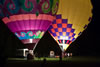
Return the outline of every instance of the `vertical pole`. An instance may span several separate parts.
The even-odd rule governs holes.
[[[64,47],[63,47],[62,56],[63,58],[64,56],[64,51],[65,53]],[[64,39],[63,41],[63,45],[65,44]]]

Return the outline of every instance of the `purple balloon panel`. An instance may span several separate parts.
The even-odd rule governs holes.
[[[9,27],[12,32],[14,32],[26,30],[41,30],[46,31],[51,24],[54,19],[54,17],[49,15],[42,14],[39,16],[37,16],[33,14],[25,14],[27,15],[23,14],[21,15],[16,15],[12,16],[9,18],[7,18],[7,17],[2,20],[6,23],[4,24],[7,24],[8,28]]]
[[[29,41],[28,39],[38,39],[39,38],[40,39],[44,34],[44,33],[49,27],[52,23],[52,22],[54,19],[54,17],[50,15],[42,14],[41,14],[38,16],[37,16],[34,14],[22,14],[18,15],[14,15],[9,17],[10,18],[6,17],[2,19],[4,22],[12,32],[16,35],[17,35],[17,37],[21,40],[26,40],[22,42],[25,44],[24,42],[28,40]],[[34,34],[34,35],[30,37],[29,34],[32,34],[30,33]],[[31,33],[28,32],[32,31],[31,32]],[[38,34],[39,33],[40,31],[40,34]],[[37,37],[37,33],[38,35]]]

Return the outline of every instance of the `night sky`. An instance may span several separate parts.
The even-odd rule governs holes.
[[[92,12],[93,14],[92,20],[85,31],[83,33],[79,38],[77,38],[75,42],[73,42],[66,52],[72,52],[74,56],[100,56],[100,40],[99,42],[100,38],[99,40],[100,36],[100,20],[99,22],[100,18],[100,12],[99,8],[100,10],[100,5],[99,0],[92,0],[93,8]],[[25,48],[23,44],[20,41],[6,26],[1,20],[0,22],[0,56],[3,56],[14,57],[16,53],[16,49],[23,48]],[[50,51],[50,50],[54,50],[56,54],[59,54],[61,51],[58,45],[54,39],[52,38],[48,32],[45,33],[45,34],[38,44],[35,50],[35,54],[36,52],[41,54],[42,56],[44,55],[48,55]]]

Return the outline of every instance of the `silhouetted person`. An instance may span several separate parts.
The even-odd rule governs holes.
[[[43,62],[41,66],[42,67],[47,67],[45,66],[46,62],[46,57],[45,59],[44,57]]]
[[[60,59],[61,62],[62,60],[62,51],[60,54],[59,60]]]
[[[27,60],[31,60],[35,58],[32,57],[34,56],[32,55],[29,53],[28,52],[27,59]]]

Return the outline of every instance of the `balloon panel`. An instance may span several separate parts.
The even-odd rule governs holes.
[[[72,28],[72,25],[74,24],[69,24],[67,19],[62,19],[61,15],[57,15],[56,17],[56,21],[55,19],[49,29],[49,31],[53,36],[56,40],[62,39],[63,41],[63,39],[67,40],[74,41],[75,37],[74,39],[75,34],[74,31],[76,30]]]
[[[0,18],[4,17],[8,17],[13,15],[24,14],[31,14],[29,13],[34,14],[38,15],[41,14],[55,15],[58,9],[58,6],[59,0],[53,0],[55,1],[51,0],[0,0]]]
[[[10,18],[6,17],[1,20],[5,21],[3,22],[8,25],[8,26],[13,32],[27,30],[46,30],[47,27],[48,29],[48,27],[51,23],[53,21],[54,17],[49,15],[41,14],[40,15],[36,17],[36,15],[34,14],[22,14],[18,15],[14,15],[9,17]]]
[[[40,31],[25,31],[23,32],[17,32],[15,33],[17,37],[21,40],[26,39],[34,39],[41,38],[43,36],[44,32]]]
[[[52,24],[49,28],[48,31],[54,39],[55,39],[62,50],[63,51],[65,51],[72,42],[76,39],[75,36],[76,35],[75,30],[78,30],[71,27],[73,27],[73,24],[70,24],[68,20],[69,19],[62,19],[62,15],[56,15],[56,20],[54,20]],[[81,35],[82,32],[81,32],[77,35]]]
[[[19,14],[21,15],[16,15],[10,16],[8,17],[10,18],[6,17],[2,19],[4,22],[12,32],[16,35],[17,35],[17,36],[20,40],[29,39],[41,39],[41,38],[44,34],[44,33],[48,28],[52,21],[53,21],[54,17],[50,15],[40,14],[38,15],[40,16],[36,16],[35,14]],[[25,42],[24,40],[23,42]]]
[[[62,18],[64,19],[68,19],[68,23],[71,24],[73,24],[72,28],[76,29],[75,32],[76,33],[75,37],[76,39],[79,35],[77,34],[79,34],[85,30],[89,23],[91,19],[92,15],[92,7],[93,9],[91,2],[91,0],[60,0],[59,7],[57,14],[62,14]]]
[[[49,28],[48,30],[51,35],[57,42],[60,46],[63,51],[67,49],[70,44],[75,40],[75,35],[77,35],[73,32],[76,30],[72,28],[73,24],[69,24],[68,21],[68,19],[62,19],[62,15],[56,15],[56,20],[54,20],[52,24]]]
[[[88,25],[91,20],[92,16],[92,7],[91,0],[60,0],[59,7],[56,18],[52,24],[49,29],[49,32],[51,35],[57,42],[62,50],[63,51],[65,51],[68,47],[77,37],[81,35],[83,31],[87,28]]]
[[[58,9],[58,6],[59,0],[0,0],[0,19],[4,20],[3,21],[14,34],[25,44],[28,43],[37,43],[44,34],[46,30],[47,30],[51,23],[54,19],[54,14],[55,16]]]

